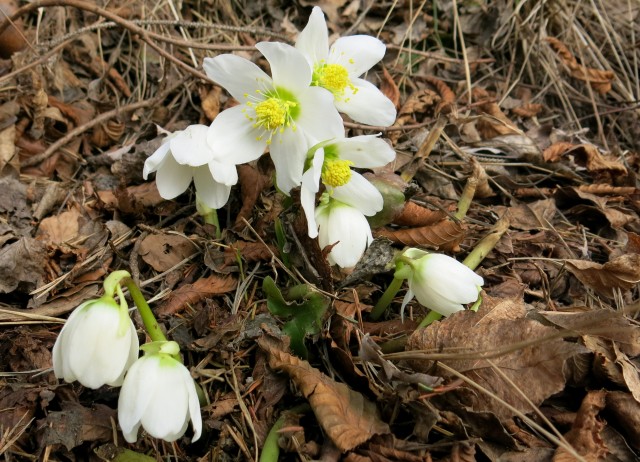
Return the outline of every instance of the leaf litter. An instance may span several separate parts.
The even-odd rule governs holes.
[[[281,416],[287,417],[279,433],[280,460],[404,461],[529,460],[637,460],[640,455],[640,382],[638,173],[639,169],[638,6],[632,2],[434,2],[430,4],[329,1],[292,3],[272,2],[167,2],[149,11],[143,2],[61,2],[30,2],[13,21],[21,40],[0,46],[0,313],[1,331],[0,453],[10,460],[143,457],[195,460],[255,460],[270,430]],[[385,60],[367,75],[399,108],[395,124],[381,131],[396,151],[396,161],[366,175],[386,188],[390,205],[374,220],[376,240],[352,273],[331,269],[316,241],[308,239],[296,194],[288,201],[273,186],[273,167],[265,157],[239,168],[240,187],[233,189],[229,205],[219,211],[222,237],[195,212],[193,192],[165,202],[152,182],[142,181],[142,164],[163,139],[159,133],[209,121],[235,103],[196,68],[204,57],[231,51],[255,61],[252,45],[264,39],[294,39],[316,3],[324,9],[333,38],[357,33],[378,36],[388,45]],[[142,286],[164,328],[179,342],[189,368],[207,396],[202,443],[160,444],[149,437],[126,447],[113,422],[118,393],[108,387],[94,391],[54,380],[49,353],[62,321],[77,304],[97,295],[103,277],[115,269],[127,269]],[[412,301],[407,308],[409,319],[400,321],[398,298],[383,319],[373,321],[368,315],[392,278],[392,258],[405,244],[445,252],[462,260],[485,238],[496,242],[477,269],[485,281],[482,306],[420,328],[427,309]],[[458,218],[456,206],[465,186],[476,192],[465,218]],[[380,132],[347,121],[351,135]],[[302,296],[289,298],[295,287],[305,287]]]

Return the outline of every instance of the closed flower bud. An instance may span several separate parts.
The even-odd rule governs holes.
[[[118,386],[122,384],[125,372],[138,356],[139,344],[135,328],[129,317],[126,305],[118,305],[111,295],[106,295],[99,299],[87,301],[76,308],[63,327],[57,339],[52,351],[54,374],[68,382],[78,381],[86,387],[95,389],[105,385]]]
[[[446,317],[453,313],[464,309],[463,305],[474,302],[478,299],[480,288],[484,283],[483,278],[466,266],[454,259],[443,254],[429,253],[415,248],[411,248],[402,253],[401,262],[408,263],[395,273],[408,279],[409,289],[403,302],[402,308],[415,296],[420,304]]]
[[[140,425],[151,436],[170,442],[178,440],[185,432],[191,419],[194,432],[193,442],[200,438],[202,427],[202,421],[196,387],[186,367],[172,356],[179,352],[176,342],[168,342],[153,342],[142,347],[148,353],[133,364],[126,375],[120,394],[118,405],[118,419],[126,441],[132,443],[136,441]]]

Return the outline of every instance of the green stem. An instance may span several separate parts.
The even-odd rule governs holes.
[[[394,277],[394,278],[378,301],[373,309],[370,314],[370,319],[376,320],[384,313],[400,289],[404,280],[404,279]]]
[[[152,341],[167,341],[167,339],[162,332],[149,306],[140,290],[131,278],[126,278],[124,281],[141,316],[146,330]]]
[[[215,230],[216,239],[221,239],[221,230],[217,213],[217,209],[208,209],[206,213],[203,214],[203,218],[205,223],[210,224],[214,226],[216,231]]]
[[[431,311],[420,323],[418,327],[419,328],[424,328],[443,317],[443,315],[434,311]]]
[[[278,444],[279,432],[286,420],[288,413],[299,413],[306,412],[309,408],[309,404],[303,404],[283,412],[281,416],[279,417],[270,430],[264,442],[261,454],[260,455],[259,462],[277,462],[279,458],[279,454],[280,448]]]
[[[480,173],[479,164],[474,164],[474,169],[472,175],[468,178],[458,203],[457,210],[454,217],[460,220],[464,219],[472,203],[478,183],[478,177]]]

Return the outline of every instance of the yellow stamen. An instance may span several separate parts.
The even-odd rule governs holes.
[[[335,187],[342,186],[348,183],[352,174],[350,166],[354,163],[346,160],[326,160],[323,166],[321,175],[324,185]]]
[[[290,103],[277,98],[271,97],[259,103],[255,106],[256,118],[256,126],[262,127],[268,130],[273,130],[284,125],[287,119],[288,107]]]
[[[335,95],[343,95],[345,88],[353,86],[350,82],[348,72],[344,66],[337,64],[323,64],[316,66],[314,71],[313,84],[320,86],[330,91]]]

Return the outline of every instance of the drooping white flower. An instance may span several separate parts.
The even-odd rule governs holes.
[[[330,197],[328,193],[324,193],[318,206],[315,211],[315,220],[319,228],[318,238],[321,249],[329,245],[334,245],[327,258],[330,264],[336,264],[341,267],[346,268],[355,266],[373,239],[370,227],[364,214],[357,208]]]
[[[156,185],[161,196],[165,199],[172,199],[183,193],[193,180],[199,196],[204,203],[210,207],[217,209],[222,207],[228,200],[231,187],[238,182],[236,164],[253,160],[239,153],[235,156],[223,155],[212,147],[210,128],[204,125],[191,125],[184,130],[173,133],[166,138],[163,143],[144,163],[143,176],[146,180],[150,173],[156,172]]]
[[[151,436],[170,442],[178,439],[184,434],[191,420],[194,433],[193,442],[200,438],[202,429],[202,418],[195,384],[187,368],[172,356],[179,354],[179,346],[174,342],[152,342],[141,347],[148,352],[133,364],[127,373],[120,394],[118,404],[118,419],[126,441],[131,443],[136,442],[140,425]]]
[[[339,111],[349,115],[354,121],[370,125],[389,126],[395,121],[396,111],[393,103],[372,84],[360,77],[383,58],[386,48],[382,42],[374,37],[365,35],[357,35],[338,38],[329,49],[327,27],[322,10],[314,6],[307,25],[298,36],[295,46],[305,55],[313,70],[312,84],[328,89],[334,96],[334,102]]]
[[[383,199],[381,193],[368,181],[361,175],[350,168],[373,168],[385,165],[395,159],[395,152],[386,142],[375,135],[366,135],[320,143],[315,150],[309,167],[303,175],[301,193],[301,203],[307,219],[309,236],[313,238],[318,235],[317,224],[315,218],[315,196],[320,187],[320,181],[324,185],[330,197],[357,209],[366,216],[372,216],[383,208]]]
[[[69,317],[58,336],[54,345],[52,353],[53,368],[55,376],[69,382],[77,381],[86,387],[96,389],[104,385],[121,386],[126,371],[137,358],[139,343],[135,328],[129,316],[126,302],[119,286],[114,286],[113,291],[109,291],[101,298],[84,302],[75,309]],[[114,300],[113,294],[117,289],[120,299],[120,305]]]
[[[420,304],[444,316],[448,316],[464,309],[463,305],[477,301],[481,287],[484,283],[483,278],[466,266],[454,259],[444,254],[430,253],[414,248],[410,248],[402,253],[402,260],[409,264],[399,271],[408,271],[408,281],[409,289],[403,301],[402,308],[415,296]]]
[[[211,125],[213,149],[226,157],[241,154],[246,158],[254,159],[259,157],[268,145],[276,171],[276,180],[279,188],[286,193],[300,184],[306,155],[310,140],[320,140],[331,139],[344,133],[342,118],[334,107],[331,93],[321,88],[311,86],[312,71],[304,56],[292,46],[274,42],[262,42],[255,45],[271,65],[271,78],[255,64],[238,56],[226,54],[204,59],[203,67],[208,77],[226,89],[241,104],[224,111],[218,115]]]

